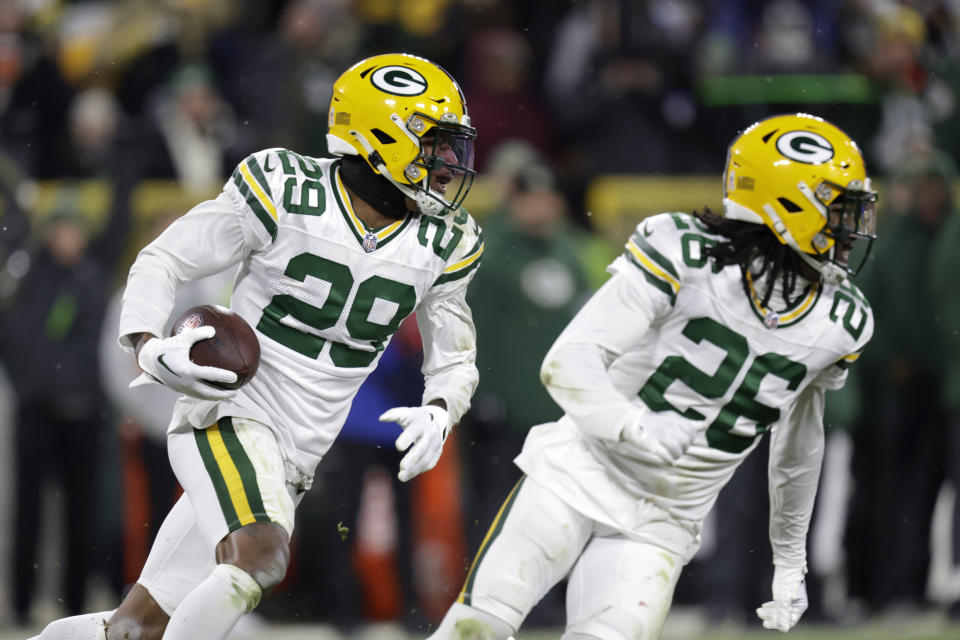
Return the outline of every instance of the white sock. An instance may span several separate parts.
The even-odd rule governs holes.
[[[163,640],[224,640],[241,616],[254,609],[259,602],[262,591],[258,583],[248,574],[238,567],[227,564],[218,564],[210,576],[191,591],[173,613],[163,636]]]
[[[30,640],[100,640],[105,637],[104,632],[104,624],[113,615],[114,611],[107,611],[89,614],[84,614],[56,620],[48,624],[41,633]]]
[[[449,609],[437,630],[427,640],[505,640],[512,637],[515,632],[506,622],[501,619],[472,607],[459,603],[454,603]]]

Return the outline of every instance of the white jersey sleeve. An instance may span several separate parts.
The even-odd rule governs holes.
[[[144,332],[160,336],[172,310],[177,289],[183,283],[219,272],[237,263],[258,243],[258,239],[244,226],[234,203],[228,194],[221,193],[216,199],[199,204],[172,224],[156,239],[140,251],[130,271],[123,297],[123,305],[120,321],[120,345],[125,348],[133,348],[130,339],[133,334]]]
[[[824,425],[825,391],[840,389],[845,384],[848,367],[857,360],[872,336],[874,323],[869,303],[853,282],[845,281],[834,291],[830,317],[844,326],[843,341],[837,345],[839,358],[816,375],[810,384],[798,397],[791,409],[772,430],[768,477],[770,505],[770,522],[769,533],[775,565],[795,567],[806,565],[806,541],[818,486],[825,443]]]
[[[870,304],[860,290],[850,280],[846,280],[834,290],[830,314],[831,318],[842,325],[846,331],[846,341],[843,345],[843,355],[831,366],[820,372],[812,384],[827,390],[837,390],[842,388],[846,381],[848,368],[857,361],[873,334],[874,328],[874,320]]]
[[[619,440],[624,426],[638,420],[639,409],[633,401],[616,388],[609,378],[608,370],[613,362],[632,349],[655,321],[668,312],[681,285],[679,276],[671,261],[654,244],[664,233],[654,239],[653,228],[657,226],[657,220],[649,220],[639,226],[628,242],[623,255],[616,259],[609,269],[613,276],[590,299],[560,335],[547,354],[541,368],[541,379],[550,395],[581,430],[590,435],[609,440]]]
[[[200,203],[174,222],[157,238],[140,251],[129,273],[120,320],[120,346],[132,350],[131,335],[143,332],[160,336],[173,308],[177,288],[183,283],[217,273],[239,262],[248,254],[266,247],[276,236],[278,214],[271,195],[280,186],[269,184],[259,165],[270,158],[277,162],[277,152],[269,150],[252,155],[240,163],[221,193],[214,199]]]
[[[484,246],[480,226],[462,209],[450,219],[450,230],[437,227],[433,241],[450,249],[444,270],[419,306],[417,312],[417,321],[423,342],[424,358],[422,369],[424,380],[423,404],[442,398],[446,404],[452,423],[457,424],[468,409],[479,379],[476,363],[476,331],[466,299],[467,288],[481,262]]]
[[[775,565],[793,567],[806,566],[806,540],[816,495],[825,442],[823,419],[825,389],[810,384],[800,395],[792,408],[779,425],[772,430],[768,471],[770,510],[769,534]]]

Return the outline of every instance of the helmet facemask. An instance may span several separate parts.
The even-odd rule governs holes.
[[[408,120],[407,128],[414,133],[422,132],[418,139],[420,152],[406,168],[403,175],[411,182],[406,190],[402,184],[396,184],[407,195],[414,199],[422,213],[438,214],[459,208],[472,186],[475,176],[474,166],[476,130],[469,126],[457,123],[455,118],[434,120],[421,114],[415,114]]]
[[[813,239],[811,243],[821,260],[830,262],[843,270],[850,277],[856,276],[865,264],[876,235],[876,208],[877,194],[859,181],[853,181],[847,188],[825,180],[814,191],[814,195],[826,219],[826,225]],[[851,265],[849,259],[856,240],[858,251],[855,265]],[[866,243],[861,249],[861,243]]]
[[[459,208],[471,188],[475,175],[473,167],[476,130],[467,124],[460,124],[453,114],[446,114],[438,120],[420,113],[413,113],[405,123],[395,113],[390,117],[394,124],[419,147],[419,152],[403,171],[408,183],[399,182],[388,170],[382,157],[359,131],[350,131],[352,135],[367,152],[366,158],[373,167],[405,195],[413,200],[419,212],[434,215],[440,215]],[[438,188],[431,184],[432,180],[436,180]]]

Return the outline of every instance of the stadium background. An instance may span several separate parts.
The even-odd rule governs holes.
[[[370,421],[379,402],[415,393],[417,336],[401,331],[376,379],[362,391],[360,405],[299,514],[294,564],[287,580],[232,637],[399,637],[424,633],[453,597],[485,525],[528,421],[501,419],[510,406],[508,386],[536,395],[534,367],[565,316],[603,277],[603,267],[639,219],[654,212],[718,207],[726,143],[746,124],[773,113],[806,111],[829,118],[861,142],[881,193],[879,240],[860,282],[874,304],[878,333],[851,386],[831,399],[828,463],[811,542],[811,610],[793,636],[800,638],[957,637],[960,531],[951,526],[952,490],[958,476],[958,358],[952,301],[960,297],[950,250],[960,238],[954,203],[955,159],[960,143],[960,48],[957,0],[528,0],[277,0],[60,1],[1,0],[0,5],[0,286],[5,343],[35,325],[51,343],[74,339],[52,310],[34,318],[18,301],[55,224],[74,221],[95,240],[86,250],[98,263],[104,299],[119,286],[134,255],[164,220],[217,191],[236,163],[255,149],[282,145],[305,155],[322,155],[330,84],[346,66],[366,55],[401,50],[434,59],[459,79],[479,133],[478,180],[466,204],[486,228],[529,230],[535,257],[574,256],[583,279],[564,304],[536,299],[512,314],[479,285],[474,304],[481,337],[518,318],[532,338],[516,345],[481,340],[481,375],[495,378],[430,480],[403,487],[391,481],[390,435]],[[750,613],[769,593],[763,460],[742,469],[721,499],[700,553],[682,579],[664,637],[732,638],[760,632]],[[83,518],[93,533],[84,549],[84,609],[109,609],[135,576],[151,534],[151,482],[164,474],[149,463],[150,432],[104,398],[88,439],[95,482]],[[6,347],[0,418],[0,538],[0,638],[21,638],[47,620],[66,614],[64,545],[83,525],[66,515],[70,480],[27,475],[43,485],[35,595],[24,612],[15,603],[16,407],[26,369]],[[519,637],[554,636],[562,621],[560,593],[539,607]],[[509,216],[525,206],[549,209],[535,231]],[[489,243],[484,269],[512,258]]]

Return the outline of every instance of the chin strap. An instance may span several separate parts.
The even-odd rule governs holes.
[[[771,205],[767,204],[762,207],[773,223],[775,230],[781,237],[800,257],[805,263],[819,273],[825,283],[838,285],[846,279],[847,273],[843,268],[831,261],[820,262],[807,253],[801,250],[794,238]]]

